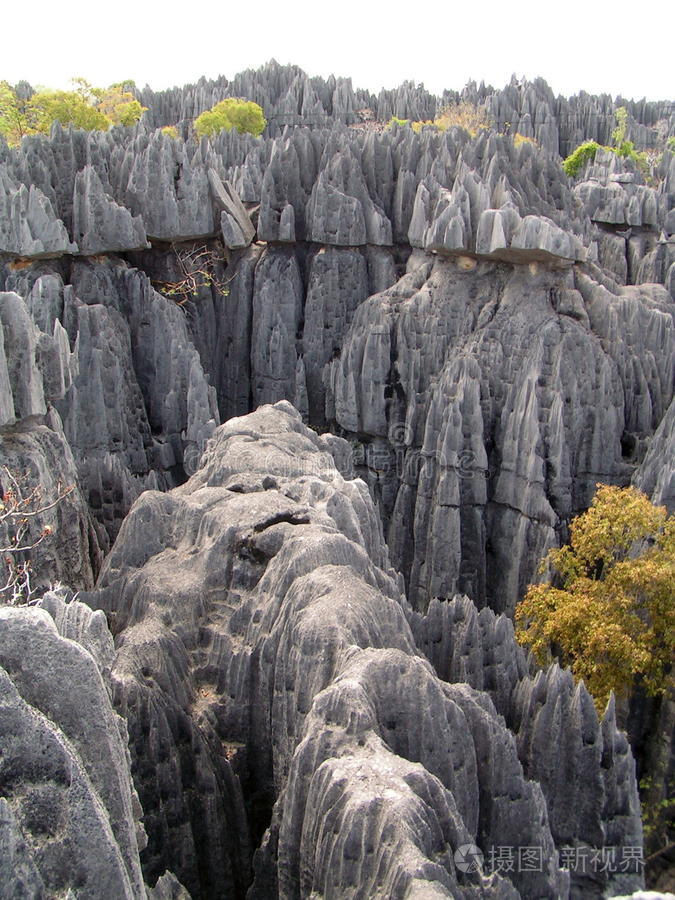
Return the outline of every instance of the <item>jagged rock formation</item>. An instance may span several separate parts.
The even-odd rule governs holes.
[[[91,509],[100,526],[99,537],[103,545],[115,535],[132,502],[144,488],[177,484],[175,472],[194,448],[203,446],[219,418],[215,393],[205,377],[198,354],[189,337],[184,317],[175,304],[156,293],[145,277],[119,261],[97,260],[74,263],[67,287],[58,272],[39,267],[20,268],[9,275],[8,282],[27,298],[27,305],[15,294],[0,294],[5,349],[13,391],[14,417],[45,416],[49,400],[57,409],[55,432],[65,436],[76,461],[79,480]],[[53,337],[39,329],[27,311],[31,308],[49,331],[53,323]],[[10,404],[6,421],[13,421]]]
[[[171,865],[196,896],[242,895],[251,883],[253,896],[368,893],[390,896],[567,896],[569,879],[554,848],[640,844],[632,760],[610,709],[600,724],[585,692],[557,669],[532,675],[501,612],[511,613],[547,548],[566,539],[569,519],[588,505],[597,481],[638,484],[658,501],[672,504],[675,248],[675,154],[665,151],[650,185],[631,162],[600,152],[574,185],[562,172],[559,160],[585,138],[609,143],[616,105],[628,106],[628,136],[640,147],[660,146],[675,124],[667,105],[596,97],[556,98],[543,81],[512,83],[502,91],[473,84],[439,98],[410,83],[375,97],[340,79],[322,80],[274,63],[256,72],[141,97],[149,112],[136,128],[87,133],[59,127],[0,153],[0,459],[51,502],[64,484],[77,488],[34,524],[55,528],[33,557],[37,585],[59,580],[90,591],[106,550],[121,532],[88,602],[107,610],[117,642],[112,685],[117,708],[129,722],[133,771],[145,809],[150,843],[141,858],[149,882]],[[472,877],[455,866],[454,849],[466,842],[545,847],[545,864],[538,873]],[[187,121],[225,96],[245,96],[263,105],[270,124],[263,138],[227,133],[196,143]],[[432,119],[442,105],[463,100],[485,107],[496,126],[472,138],[463,131],[372,127],[372,118]],[[572,897],[631,890],[639,880],[610,884],[572,872]],[[312,426],[347,438],[309,432],[285,404],[214,430],[221,421],[288,399]],[[153,896],[179,897],[183,888],[166,875]],[[179,140],[157,129],[177,123]]]
[[[118,205],[105,194],[101,181],[95,170],[89,165],[77,174],[75,181],[73,211],[73,229],[80,252],[87,255],[137,249],[148,246],[144,227],[141,217],[133,217],[127,209]]]
[[[190,120],[226,97],[246,97],[262,105],[271,128],[278,134],[285,126],[303,124],[322,125],[334,120],[348,123],[356,120],[356,110],[369,105],[369,96],[363,91],[353,92],[350,78],[309,78],[298,66],[282,66],[272,60],[268,65],[257,71],[251,70],[241,73],[229,82],[224,77],[211,81],[202,79],[196,84],[176,90],[155,92],[148,88],[141,92],[142,102],[149,110],[149,117],[154,127]]]
[[[410,81],[393,89],[383,89],[378,96],[351,86],[351,79],[309,77],[297,66],[282,66],[274,60],[259,69],[238,74],[230,81],[223,77],[212,80],[202,79],[196,84],[159,92],[146,88],[139,93],[139,99],[149,110],[146,116],[154,128],[175,124],[185,124],[226,97],[246,97],[263,106],[270,135],[276,136],[286,127],[305,125],[316,127],[338,121],[346,124],[373,119],[386,123],[393,117],[418,121],[432,121],[444,106],[462,101],[483,106],[498,130],[534,138],[549,151],[565,156],[585,140],[595,140],[604,145],[609,144],[615,124],[614,109],[625,105],[629,114],[627,137],[639,147],[652,147],[660,135],[671,133],[675,124],[672,102],[635,101],[619,97],[614,100],[609,95],[593,96],[583,92],[571,98],[556,97],[543,79],[518,81],[515,77],[502,90],[470,81],[462,91],[446,90],[439,98]]]
[[[134,144],[127,180],[119,185],[132,212],[136,215],[140,214],[149,237],[167,241],[182,241],[214,234],[214,219],[207,172],[204,167],[192,165],[185,145],[158,130],[148,135],[139,135]]]
[[[76,252],[78,247],[69,241],[67,232],[63,222],[56,217],[50,200],[34,185],[27,186],[14,180],[9,173],[6,166],[2,165],[0,169],[0,252],[25,257],[57,256],[63,253]]]
[[[633,761],[625,735],[617,730],[614,700],[609,705],[600,724],[591,699],[581,684],[575,687],[571,674],[554,666],[531,677],[523,652],[515,642],[512,621],[485,608],[479,612],[467,597],[456,597],[451,602],[432,601],[425,616],[415,613],[409,618],[416,643],[433,664],[440,677],[450,682],[464,682],[489,694],[497,710],[517,737],[518,756],[528,777],[541,784],[549,812],[551,832],[557,846],[610,846],[616,835],[622,834],[637,846],[642,838],[636,824],[639,813],[630,786],[634,780]],[[572,871],[572,888],[583,897],[592,891],[590,873]],[[604,808],[605,822],[597,813]]]
[[[70,895],[85,898],[105,897],[134,898],[173,896],[161,892],[163,885],[181,889],[174,877],[167,874],[159,893],[145,890],[138,853],[146,844],[139,801],[131,779],[126,724],[112,709],[110,697],[110,673],[114,658],[113,642],[103,615],[76,601],[66,604],[60,594],[50,593],[40,603],[40,608],[0,608],[0,717],[4,739],[0,770],[2,797],[0,801],[0,882],[4,896]]]
[[[633,484],[652,498],[653,503],[666,505],[670,513],[675,509],[675,401],[672,401],[653,438],[643,461],[633,478]]]
[[[669,170],[675,166],[673,154],[666,151],[660,164],[660,186],[658,190],[644,185],[642,175],[635,167],[608,151],[600,150],[592,163],[588,163],[579,183],[573,188],[596,227],[591,253],[606,270],[621,284],[653,282],[663,283],[672,293],[675,257],[672,212],[675,201],[669,190],[673,178]]]
[[[12,491],[17,498],[35,498],[26,511],[30,513],[25,543],[37,543],[44,528],[50,528],[53,534],[49,541],[39,543],[32,553],[32,586],[34,590],[44,589],[53,581],[61,580],[76,588],[91,588],[100,560],[100,551],[85,499],[79,487],[77,469],[59,415],[51,404],[58,401],[71,386],[76,364],[71,355],[66,333],[58,319],[54,319],[52,328],[49,315],[43,308],[42,323],[47,330],[43,331],[36,325],[21,297],[13,293],[0,293],[0,410],[0,482],[2,493]],[[2,546],[11,546],[12,520],[0,525]]]
[[[71,385],[73,365],[70,356],[70,349],[66,333],[60,321],[54,320],[51,334],[37,327],[21,297],[14,293],[0,293],[0,319],[3,331],[2,349],[0,353],[0,379],[3,385],[3,413],[0,426],[11,425],[19,419],[44,415],[47,411],[47,403],[61,397]]]
[[[211,169],[208,174],[211,187],[217,204],[221,206],[221,228],[224,245],[230,249],[242,249],[249,246],[255,235],[255,229],[245,208],[236,192],[228,181],[222,184],[216,171]]]
[[[208,278],[182,297],[188,321],[115,257],[72,264],[35,263],[4,275],[4,287],[19,292],[35,312],[49,295],[49,327],[57,317],[65,324],[81,372],[59,409],[105,544],[143,487],[170,487],[193,469],[216,421],[286,397],[316,426],[337,428],[364,448],[364,475],[377,492],[396,566],[403,572],[414,604],[466,590],[476,602],[510,610],[533,574],[540,554],[564,535],[567,520],[586,505],[597,480],[629,481],[673,395],[672,307],[665,292],[648,285],[625,290],[623,281],[672,283],[673,156],[663,153],[660,189],[647,187],[633,165],[601,151],[574,188],[542,136],[555,117],[552,97],[538,84],[507,89],[510,112],[521,92],[540,147],[491,131],[472,138],[457,128],[444,133],[396,127],[383,134],[348,128],[356,104],[335,85],[331,128],[288,127],[278,138],[223,133],[212,141],[177,140],[145,124],[102,134],[56,130],[50,141],[28,141],[3,163],[10,178],[41,190],[84,253],[141,246],[147,233],[156,244],[127,257],[160,287],[182,282],[178,252],[156,241],[178,243],[185,258],[197,237],[209,250]],[[306,110],[326,109],[324,88],[274,64],[260,74],[248,73],[237,84],[292,109],[283,96],[300,90]],[[214,96],[205,84],[173,96],[192,111]],[[631,107],[631,114],[653,126],[658,109]],[[484,89],[471,88],[465,99],[486,102]],[[455,413],[447,418],[447,396],[455,397]],[[396,283],[406,261],[411,274]]]
[[[57,413],[43,419],[23,421],[14,427],[0,432],[0,487],[3,492],[18,489],[23,497],[35,496],[27,511],[33,513],[26,535],[26,544],[38,544],[30,553],[32,573],[31,586],[34,591],[40,591],[59,581],[77,588],[91,588],[101,562],[101,551],[86,499],[78,483],[78,473],[72,453],[63,433]],[[10,534],[12,523],[8,521],[0,527],[0,539],[4,548],[14,546]],[[52,533],[49,539],[38,542],[45,527]]]
[[[51,142],[27,140],[17,155],[6,153],[1,190],[15,237],[8,236],[0,251],[22,256],[75,252],[90,253],[143,247],[146,233],[155,240],[180,241],[215,236],[222,228],[225,243],[233,249],[245,247],[253,237],[252,226],[234,191],[222,185],[229,178],[244,203],[260,204],[257,233],[262,240],[292,243],[305,240],[340,246],[383,245],[409,239],[414,246],[532,258],[535,251],[566,259],[581,259],[592,235],[586,215],[604,225],[646,228],[652,253],[661,227],[672,233],[671,154],[663,154],[660,194],[644,186],[642,176],[613,154],[600,155],[573,196],[553,154],[558,149],[542,139],[540,150],[527,141],[518,147],[499,133],[482,133],[473,143],[457,128],[441,135],[428,129],[419,135],[400,127],[384,134],[354,130],[339,124],[351,115],[337,113],[318,130],[296,127],[278,137],[257,141],[248,135],[222,134],[208,143],[183,142],[150,127],[153,115],[134,130],[86,134],[56,129]],[[599,256],[620,276],[646,281],[651,271],[663,282],[672,263],[667,247],[639,272],[635,253],[644,235],[636,233],[623,265],[616,259],[616,234],[595,233]],[[47,218],[41,225],[26,206],[30,191],[41,197]],[[57,240],[49,216],[64,232]],[[20,192],[25,198],[10,216]],[[65,241],[64,222],[74,243]],[[634,272],[626,270],[632,259]]]
[[[344,479],[335,466],[345,455],[344,441],[316,436],[286,402],[220,426],[191,481],[168,494],[146,493],[138,500],[124,524],[89,603],[108,612],[119,647],[112,670],[116,701],[128,722],[134,772],[149,835],[145,877],[154,878],[170,858],[177,874],[197,897],[241,891],[247,857],[245,810],[257,841],[273,806],[271,822],[255,858],[254,897],[357,893],[392,897],[425,891],[430,896],[517,896],[568,895],[568,874],[558,868],[556,845],[599,842],[610,836],[619,847],[641,841],[635,784],[628,747],[615,730],[611,709],[601,729],[588,695],[555,669],[532,680],[504,622],[481,614],[490,642],[474,644],[472,671],[461,667],[467,642],[456,620],[411,613],[389,564],[379,521],[364,483]],[[470,876],[456,867],[452,854],[466,843],[477,843],[487,855],[497,845],[542,847],[540,872]],[[562,773],[550,782],[542,740],[553,708],[564,743],[564,771],[595,779],[583,802],[562,795]],[[513,673],[511,689],[501,691],[515,723],[511,734],[482,687],[500,653],[504,672]],[[453,668],[469,685],[441,682],[416,649],[414,634],[420,634],[421,647],[442,645]],[[579,875],[575,889],[597,897],[603,886]],[[457,601],[467,622],[477,612],[468,600]],[[621,883],[632,889],[640,878],[634,873]]]
[[[338,359],[330,363],[328,415],[354,439],[367,440],[362,471],[378,496],[388,528],[388,542],[396,567],[406,575],[410,601],[423,607],[431,599],[464,591],[478,603],[509,612],[535,574],[536,562],[555,541],[566,521],[588,504],[598,481],[622,481],[630,471],[630,450],[657,426],[672,396],[674,354],[672,304],[663,288],[608,289],[588,275],[561,274],[549,268],[496,266],[461,257],[454,261],[423,262],[390,289],[360,304]]]
[[[570,234],[545,217],[531,215],[521,218],[511,192],[502,177],[496,182],[492,191],[474,171],[467,168],[456,175],[451,192],[443,188],[432,175],[419,183],[408,234],[411,246],[446,255],[476,254],[480,257],[516,262],[559,260],[580,261],[586,258],[586,254],[578,238]],[[521,152],[520,168],[526,164],[525,153]],[[443,180],[449,182],[447,175]]]

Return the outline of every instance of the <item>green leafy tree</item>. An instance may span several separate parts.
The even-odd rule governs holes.
[[[620,157],[632,159],[642,171],[644,175],[649,175],[649,166],[647,154],[636,150],[633,142],[627,139],[628,113],[626,107],[619,107],[615,112],[615,116],[617,124],[612,134],[612,139],[615,146],[611,149]]]
[[[103,92],[102,89],[96,88],[87,80],[82,77],[75,77],[70,79],[70,82],[73,87],[73,92],[78,94],[82,100],[91,105],[95,105]]]
[[[628,120],[628,112],[626,107],[618,107],[615,111],[616,126],[612,133],[612,139],[616,147],[620,147],[626,139]]]
[[[75,127],[87,130],[106,130],[112,125],[132,126],[139,120],[145,109],[129,90],[133,82],[121,82],[106,89],[96,88],[83,78],[75,78],[71,80],[73,87],[72,91],[39,90],[27,99],[21,99],[7,82],[0,82],[0,133],[10,145],[17,145],[25,135],[49,132],[53,123],[57,121],[66,126],[71,124]]]
[[[58,121],[63,125],[69,125],[86,130],[107,130],[111,123],[110,119],[96,107],[92,105],[79,91],[54,91],[48,90],[34,94],[30,101],[30,106],[33,113],[38,131],[48,133],[53,123]]]
[[[259,137],[266,125],[262,108],[256,103],[237,98],[227,98],[218,103],[210,110],[203,113],[195,119],[194,126],[196,134],[200,137],[212,136],[223,130],[230,130],[234,127],[240,133],[249,133]]]
[[[549,551],[541,570],[552,569],[554,582],[530,585],[525,598],[515,610],[518,642],[529,646],[540,663],[550,660],[552,648],[578,679],[582,679],[602,710],[613,690],[619,697],[628,695],[638,675],[651,695],[663,692],[669,682],[675,642],[675,516],[668,516],[665,507],[654,506],[645,495],[635,489],[600,485],[590,508],[572,522],[570,545]]]
[[[628,114],[626,107],[618,107],[615,112],[616,126],[612,133],[613,147],[603,147],[593,140],[585,142],[575,149],[563,162],[563,169],[569,177],[577,177],[588,161],[593,160],[598,150],[603,149],[614,153],[619,157],[631,159],[647,177],[651,173],[647,153],[636,150],[633,141],[627,140]]]
[[[568,176],[573,178],[576,177],[589,161],[594,160],[598,150],[602,149],[601,145],[594,141],[586,141],[577,147],[563,162],[563,169]]]
[[[36,131],[35,124],[32,116],[29,102],[19,98],[13,88],[5,81],[0,81],[0,133],[10,146],[18,145],[23,137]]]

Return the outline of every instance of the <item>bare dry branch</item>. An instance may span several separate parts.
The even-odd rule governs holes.
[[[217,252],[206,245],[196,248],[188,249],[171,245],[182,277],[173,282],[157,280],[153,280],[152,284],[164,295],[173,299],[177,305],[182,306],[191,299],[196,298],[200,289],[204,287],[215,287],[221,294],[227,295],[229,291],[228,285],[232,279],[217,279],[214,273],[217,266],[225,261]]]
[[[37,536],[30,537],[30,521],[54,508],[74,490],[74,485],[63,487],[59,482],[55,499],[42,503],[42,489],[39,484],[27,491],[22,479],[15,476],[7,466],[2,466],[3,480],[7,486],[0,498],[0,525],[4,539],[4,546],[0,546],[0,572],[4,567],[4,585],[0,586],[0,602],[18,605],[30,603],[35,591],[31,580],[32,572],[30,553],[54,533],[52,526],[45,525]]]

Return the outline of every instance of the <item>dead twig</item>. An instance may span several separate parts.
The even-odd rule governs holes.
[[[217,279],[214,273],[217,265],[224,263],[224,258],[219,256],[215,250],[210,249],[206,244],[198,248],[191,249],[172,247],[181,276],[177,281],[152,280],[152,284],[164,295],[173,299],[178,306],[182,306],[190,300],[197,297],[201,288],[206,287],[215,287],[224,297],[230,292],[227,286],[232,279]]]
[[[53,528],[46,524],[36,536],[31,534],[31,521],[54,508],[74,490],[74,486],[63,487],[58,483],[56,498],[49,502],[42,502],[42,489],[39,484],[26,492],[21,479],[17,478],[6,466],[2,466],[3,480],[7,486],[0,498],[0,531],[4,539],[0,552],[4,566],[4,584],[0,585],[0,602],[18,605],[30,603],[35,590],[31,582],[32,569],[30,553],[53,534]]]

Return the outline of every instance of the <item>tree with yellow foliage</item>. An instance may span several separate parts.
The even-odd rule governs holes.
[[[552,649],[578,680],[582,679],[601,710],[613,690],[618,697],[627,697],[638,675],[649,694],[663,693],[670,677],[675,643],[675,516],[668,516],[665,507],[654,506],[638,489],[599,485],[590,508],[572,521],[570,544],[550,551],[542,564],[542,572],[552,569],[553,581],[530,585],[525,598],[516,609],[517,636],[520,643],[529,646],[540,663],[550,661]]]
[[[133,126],[139,120],[142,114],[147,108],[142,106],[128,88],[133,83],[123,82],[111,85],[107,90],[98,92],[97,109],[106,116],[113,125]]]
[[[466,101],[460,101],[443,108],[434,120],[416,121],[399,118],[395,116],[390,119],[387,127],[410,125],[416,133],[420,133],[424,127],[430,127],[442,132],[454,127],[458,127],[467,131],[474,138],[481,130],[489,130],[492,126],[492,121],[487,111],[484,107],[473,104]]]
[[[455,127],[463,128],[474,138],[481,130],[488,130],[492,125],[490,117],[485,107],[464,101],[449,105],[442,109],[433,123],[442,131]]]

